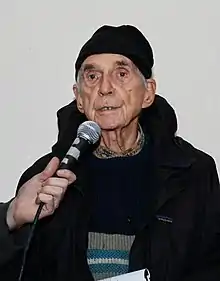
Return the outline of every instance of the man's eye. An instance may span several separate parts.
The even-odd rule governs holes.
[[[121,72],[118,74],[122,77],[125,77],[126,75],[126,73],[125,72]]]
[[[85,72],[84,75],[84,79],[87,81],[93,82],[97,80],[99,76],[97,72],[93,71],[87,71],[89,72]]]
[[[89,80],[93,80],[97,78],[96,74],[93,73],[88,75]]]
[[[128,74],[128,71],[123,70],[119,70],[121,71],[118,71],[118,75],[120,79],[124,78],[122,79],[127,78]]]

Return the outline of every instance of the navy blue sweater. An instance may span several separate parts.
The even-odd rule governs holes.
[[[153,185],[151,179],[151,163],[149,155],[149,149],[148,145],[145,145],[141,152],[136,155],[128,157],[122,157],[107,159],[100,159],[92,155],[88,161],[90,173],[90,187],[92,190],[92,201],[93,203],[89,228],[89,231],[95,232],[123,234],[132,235],[142,228],[146,222],[146,217],[147,203],[151,197]]]

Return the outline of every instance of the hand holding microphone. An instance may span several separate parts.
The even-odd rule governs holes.
[[[10,229],[15,229],[20,227],[25,224],[33,221],[40,203],[40,201],[44,203],[41,213],[39,217],[40,219],[47,216],[53,214],[55,210],[59,205],[66,191],[68,186],[76,180],[76,177],[74,173],[70,171],[65,169],[56,171],[59,167],[60,162],[58,158],[54,157],[50,161],[45,169],[40,173],[36,175],[24,184],[20,189],[17,195],[11,203],[7,213],[7,223]],[[53,176],[57,174],[58,177]]]
[[[77,136],[64,158],[60,163],[58,158],[55,157],[51,159],[44,171],[36,175],[24,184],[20,189],[15,199],[11,203],[7,215],[7,223],[10,229],[18,228],[27,223],[33,222],[34,218],[36,218],[36,213],[39,212],[37,219],[40,219],[47,216],[52,215],[60,203],[69,185],[73,183],[76,179],[76,177],[74,173],[69,170],[76,164],[81,154],[86,152],[90,145],[94,144],[99,140],[101,133],[100,127],[94,121],[86,121],[80,125],[77,132]]]

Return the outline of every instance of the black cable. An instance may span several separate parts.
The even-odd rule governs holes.
[[[44,204],[42,201],[39,206],[35,216],[32,224],[30,230],[27,242],[25,246],[24,252],[23,254],[21,267],[19,276],[18,281],[22,281],[22,280],[24,273],[25,266],[26,264],[27,254],[30,247],[31,242],[33,237],[36,226],[39,219],[40,214],[44,205]]]

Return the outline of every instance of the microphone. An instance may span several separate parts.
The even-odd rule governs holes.
[[[101,134],[101,130],[98,124],[92,121],[84,121],[79,127],[77,131],[77,136],[75,140],[73,142],[66,155],[61,162],[60,165],[59,169],[69,169],[75,165],[82,153],[83,155],[89,147],[91,145],[96,143],[99,139]]]
[[[101,135],[101,129],[98,124],[93,121],[84,121],[79,127],[77,131],[77,136],[75,140],[73,142],[65,156],[61,162],[59,166],[58,170],[63,169],[70,169],[76,165],[77,161],[78,161],[80,156],[85,153],[90,146],[96,143],[99,139]],[[18,281],[21,281],[24,273],[24,269],[26,262],[27,255],[34,232],[35,228],[44,204],[45,203],[41,202],[36,213],[34,220],[32,224],[26,245],[24,251],[22,262],[22,264],[19,276]]]

